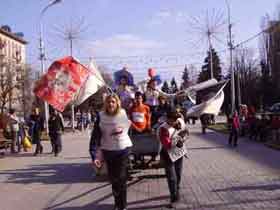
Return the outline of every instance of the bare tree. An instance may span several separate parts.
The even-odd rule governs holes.
[[[260,83],[261,74],[260,73],[259,62],[260,61],[255,58],[253,49],[245,48],[240,48],[235,50],[235,56],[233,64],[234,71],[237,79],[236,81],[237,85],[236,84],[237,90],[235,91],[239,91],[239,94],[236,94],[242,96],[238,100],[239,105],[241,102],[247,104],[254,104],[255,106],[260,105],[261,101],[261,97],[259,85]],[[238,90],[239,85],[240,89]]]

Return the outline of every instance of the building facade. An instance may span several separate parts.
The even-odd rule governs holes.
[[[8,108],[15,108],[20,111],[23,111],[22,106],[24,98],[23,95],[24,81],[26,58],[26,48],[27,42],[23,38],[23,33],[13,33],[9,26],[2,26],[0,29],[0,108],[2,113]]]

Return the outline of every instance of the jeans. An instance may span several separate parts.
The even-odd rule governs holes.
[[[115,202],[115,206],[119,209],[125,209],[127,205],[127,188],[126,184],[127,180],[128,155],[129,154],[128,150],[114,151],[112,151],[102,150],[105,161],[107,165],[109,179],[112,185],[112,190]]]
[[[232,138],[234,138],[234,140],[233,145],[236,146],[237,146],[238,134],[238,130],[233,128],[232,127],[229,138],[229,142],[227,143],[232,144]]]
[[[53,134],[51,133],[49,134],[52,146],[53,151],[55,154],[59,154],[62,150],[62,145],[61,134]]]
[[[168,187],[169,189],[171,202],[177,200],[179,195],[179,190],[181,181],[181,177],[183,165],[183,157],[180,158],[174,162],[172,162],[166,150],[162,149],[161,154],[160,152],[161,161],[162,161],[164,165],[165,171],[167,178]]]
[[[42,153],[43,149],[43,147],[41,143],[41,133],[39,132],[33,132],[32,138],[32,142],[35,144],[36,144],[35,154],[37,154]]]

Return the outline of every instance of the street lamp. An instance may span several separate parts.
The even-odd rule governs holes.
[[[48,9],[52,6],[61,2],[63,1],[61,0],[52,0],[48,5],[43,8],[40,14],[40,18],[39,21],[40,25],[39,38],[39,46],[40,54],[39,58],[41,62],[41,74],[43,74],[45,70],[45,54],[44,50],[43,35],[43,19],[44,15]],[[49,108],[47,103],[45,100],[44,104],[45,112],[46,128],[46,132],[49,133],[48,121],[49,115]]]
[[[232,28],[231,17],[230,6],[228,0],[225,0],[227,6],[228,14],[228,24],[229,36],[229,40],[228,44],[230,52],[230,63],[231,81],[231,113],[233,114],[235,110],[235,78],[233,66],[233,52],[234,46],[233,48],[232,33]]]

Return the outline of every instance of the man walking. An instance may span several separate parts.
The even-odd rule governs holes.
[[[61,118],[56,110],[52,110],[50,114],[50,118],[48,123],[49,125],[49,134],[51,141],[51,142],[53,149],[54,155],[57,156],[62,150],[62,143],[61,136],[64,131],[64,126]]]

